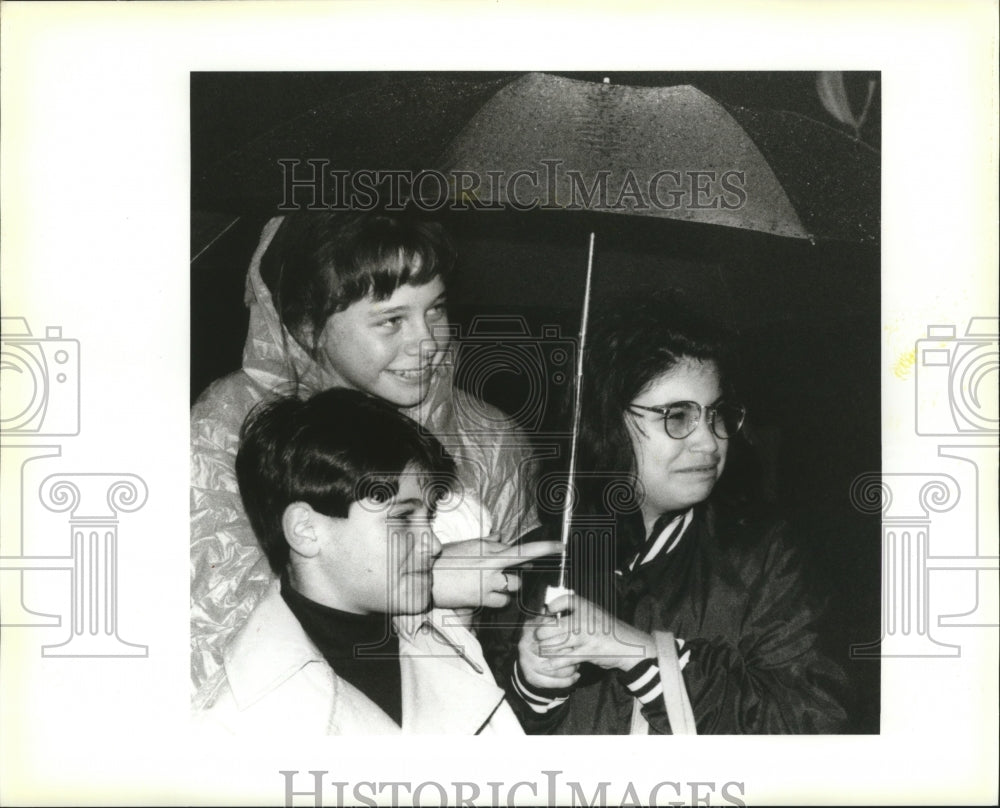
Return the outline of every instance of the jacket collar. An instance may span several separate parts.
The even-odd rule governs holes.
[[[265,596],[255,608],[243,629],[225,651],[224,662],[228,681],[234,697],[240,709],[244,709],[280,685],[307,665],[313,663],[327,664],[321,653],[310,640],[280,595],[280,580],[272,583]]]
[[[427,614],[397,619],[397,628],[400,633],[401,670],[403,690],[403,732],[413,734],[449,734],[472,735],[480,732],[504,702],[504,693],[496,684],[485,662],[478,642],[469,631],[456,625],[458,616],[448,610],[433,610]],[[410,622],[418,626],[412,633],[404,622]]]
[[[458,625],[454,611],[434,610],[425,614],[397,617],[394,622],[400,637],[401,672],[403,693],[403,732],[418,734],[475,734],[486,724],[503,701],[503,691],[496,685],[473,635]],[[244,710],[277,688],[308,665],[319,664],[331,683],[330,711],[334,710],[334,688],[350,693],[377,713],[382,712],[361,693],[336,677],[283,600],[276,580],[255,609],[244,628],[225,652],[225,669],[231,691],[239,709]]]

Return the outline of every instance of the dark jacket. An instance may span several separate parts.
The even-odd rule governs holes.
[[[678,546],[615,581],[610,563],[595,563],[594,532],[589,550],[583,542],[574,545],[569,557],[589,556],[591,563],[576,566],[602,570],[600,575],[576,575],[572,582],[578,593],[605,606],[608,611],[644,631],[667,630],[685,641],[684,651],[691,654],[683,673],[699,734],[835,733],[843,730],[847,718],[840,699],[845,680],[842,671],[818,650],[816,626],[820,611],[811,598],[784,523],[722,521],[710,506],[700,505]],[[634,700],[615,673],[586,663],[581,668],[581,678],[565,705],[542,717],[529,710],[509,685],[520,633],[518,611],[539,610],[546,584],[555,582],[550,563],[548,572],[526,570],[519,605],[493,620],[493,626],[480,632],[487,655],[528,733],[591,734],[628,734]],[[670,734],[670,727],[660,703],[643,711],[653,733]],[[540,528],[524,540],[542,539],[547,528]]]

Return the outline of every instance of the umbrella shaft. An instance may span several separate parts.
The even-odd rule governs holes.
[[[595,236],[593,231],[590,235],[583,307],[577,353],[577,362],[573,406],[572,426],[569,467],[568,471],[566,495],[562,517],[561,536],[561,553],[559,583],[560,588],[565,586],[569,536],[574,501],[573,494],[575,484],[577,453],[577,446],[581,415],[581,402],[585,346],[589,316]]]

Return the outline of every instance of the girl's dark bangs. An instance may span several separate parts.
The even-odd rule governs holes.
[[[362,297],[369,293],[377,300],[384,300],[389,297],[399,288],[407,284],[421,286],[433,280],[439,273],[435,253],[422,245],[416,244],[384,248],[358,262],[358,288],[363,286]]]

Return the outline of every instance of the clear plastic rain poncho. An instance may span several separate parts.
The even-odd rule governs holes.
[[[241,369],[211,384],[193,406],[191,414],[191,675],[194,692],[221,667],[224,649],[265,593],[274,576],[254,536],[242,506],[236,480],[235,463],[240,427],[253,406],[269,397],[294,391],[303,398],[321,389],[316,364],[281,325],[269,291],[260,274],[260,262],[282,219],[274,218],[266,225],[248,271],[245,300],[251,314]],[[456,460],[463,491],[440,511],[434,527],[442,543],[499,533],[504,541],[512,541],[536,525],[531,485],[533,476],[530,444],[510,418],[452,384],[453,366],[447,358],[435,372],[427,398],[407,413],[439,438]]]

